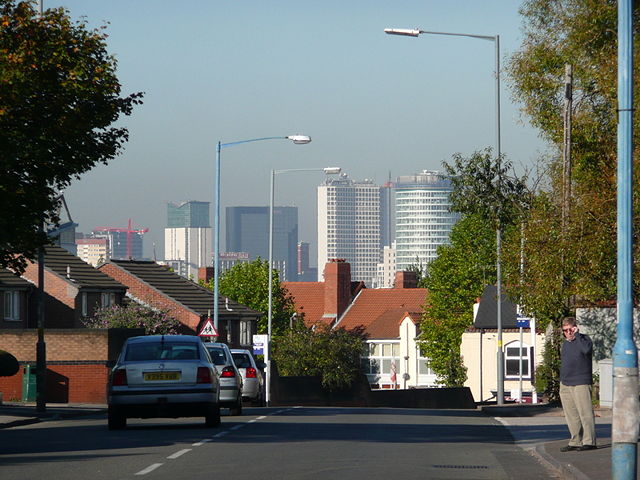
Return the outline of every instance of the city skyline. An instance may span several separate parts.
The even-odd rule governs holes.
[[[385,2],[380,0],[307,4],[285,0],[273,6],[254,0],[237,3],[194,0],[185,5],[162,1],[45,0],[45,8],[67,7],[73,19],[85,16],[90,26],[106,25],[108,51],[118,59],[118,74],[125,94],[144,90],[144,103],[120,123],[131,131],[122,156],[85,174],[63,192],[79,231],[88,232],[98,225],[123,226],[129,218],[150,229],[145,238],[145,252],[162,251],[165,203],[178,200],[213,201],[213,167],[216,143],[276,135],[307,134],[314,140],[308,145],[297,146],[285,141],[258,142],[225,150],[222,156],[222,206],[268,205],[270,169],[339,166],[355,180],[371,179],[380,186],[389,178],[437,169],[456,152],[467,155],[495,144],[494,50],[491,41],[433,36],[414,38],[391,37],[382,33],[386,27],[418,27],[430,30],[501,36],[501,64],[520,46],[518,2],[499,0],[484,2],[461,0],[454,5],[428,0]],[[546,148],[532,128],[522,123],[518,108],[512,101],[503,69],[502,107],[502,151],[517,166],[529,166]],[[320,173],[295,173],[277,185],[274,206],[298,206],[300,213],[299,240],[310,242],[315,265],[315,196],[308,193],[323,181]]]

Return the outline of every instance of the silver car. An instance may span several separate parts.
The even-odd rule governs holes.
[[[234,362],[229,348],[225,343],[207,342],[203,342],[211,357],[214,365],[216,366],[220,380],[220,406],[229,408],[231,415],[241,415],[243,406],[242,397],[242,393],[243,379]]]
[[[168,418],[205,416],[205,426],[214,427],[220,425],[220,387],[219,376],[209,354],[199,337],[184,335],[153,335],[128,338],[111,373],[108,387],[108,429],[121,429],[126,427],[127,418]]]
[[[255,360],[252,354],[249,350],[239,349],[232,349],[231,352],[235,363],[243,379],[243,386],[242,393],[243,399],[251,401],[255,405],[260,406],[264,406],[264,383],[262,371],[264,364]]]

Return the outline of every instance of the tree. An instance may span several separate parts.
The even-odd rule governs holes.
[[[131,302],[126,305],[117,305],[98,309],[92,317],[83,320],[84,326],[90,328],[143,328],[146,335],[171,334],[178,334],[182,324],[165,310],[156,310],[146,306]]]
[[[273,357],[281,374],[289,376],[319,376],[324,387],[330,390],[350,387],[361,373],[361,355],[363,354],[366,337],[361,329],[355,329],[348,331],[343,328],[333,329],[327,325],[320,324],[312,328],[306,327],[302,321],[296,321],[292,329],[274,338],[273,347]]]
[[[251,262],[238,263],[221,275],[219,289],[221,294],[254,310],[266,314],[258,321],[258,333],[267,333],[268,327],[267,323],[268,303],[269,296],[268,291],[268,261],[258,258]],[[289,326],[290,319],[295,313],[294,301],[279,281],[278,270],[271,269],[273,297],[272,306],[272,333],[276,334],[283,331]],[[213,280],[209,282],[208,288],[213,289]]]
[[[450,237],[450,244],[439,246],[436,258],[430,264],[423,285],[428,291],[427,298],[421,323],[420,345],[423,355],[429,359],[431,368],[438,377],[438,382],[446,386],[462,386],[466,378],[466,371],[459,351],[464,330],[473,323],[473,306],[475,299],[481,296],[484,286],[495,281],[495,233],[492,227],[478,214],[465,216],[453,227]]]
[[[38,15],[30,2],[18,2],[14,0],[0,0],[0,169],[3,173],[0,179],[0,267],[9,267],[19,272],[24,270],[27,260],[35,259],[38,249],[49,241],[41,228],[44,223],[55,225],[59,222],[59,191],[97,164],[105,164],[119,153],[129,136],[125,126],[111,127],[122,115],[130,115],[135,104],[141,103],[141,93],[120,97],[121,86],[116,76],[116,61],[106,50],[106,36],[103,29],[89,30],[84,22],[72,22],[64,8],[47,9],[42,16]]]
[[[19,363],[15,357],[11,354],[3,350],[0,350],[0,376],[12,376],[19,372],[20,368]]]

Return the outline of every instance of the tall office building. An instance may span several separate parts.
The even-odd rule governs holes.
[[[450,211],[450,194],[452,190],[451,182],[449,177],[436,171],[423,170],[420,174],[398,177],[395,186],[395,206],[396,222],[395,236],[396,244],[396,262],[398,271],[407,270],[412,264],[424,267],[437,256],[436,251],[438,246],[449,242],[449,235],[453,226],[461,216]]]
[[[249,206],[226,207],[226,252],[245,252],[249,254],[250,259],[254,260],[259,257],[266,261],[269,257],[269,207]],[[290,207],[274,206],[273,213],[273,267],[279,271],[280,279],[284,281],[297,281],[298,207]]]
[[[376,277],[376,269],[381,257],[380,208],[380,188],[370,180],[359,182],[353,181],[345,174],[341,174],[339,178],[334,179],[328,178],[318,188],[318,275],[320,282],[325,263],[331,259],[340,258],[350,263],[352,280],[363,281],[370,286]]]
[[[212,229],[209,222],[209,202],[191,201],[167,204],[167,228],[165,228],[165,263],[172,266],[177,273],[187,278],[197,280],[199,267],[212,266]]]

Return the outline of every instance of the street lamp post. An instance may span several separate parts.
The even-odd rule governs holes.
[[[220,217],[220,165],[221,149],[241,144],[268,140],[283,139],[291,140],[295,144],[306,144],[311,142],[311,138],[307,135],[299,135],[264,137],[225,143],[218,142],[216,150],[215,175],[215,205],[214,226],[215,230],[214,237],[214,250],[213,254],[214,278],[214,297],[213,301],[214,325],[216,331],[218,330],[219,312],[219,265]]]
[[[270,393],[271,377],[270,351],[272,331],[273,305],[273,214],[274,202],[275,180],[275,175],[284,173],[314,171],[322,171],[326,174],[337,174],[341,172],[341,167],[326,167],[322,168],[306,168],[271,170],[270,183],[269,223],[268,271],[268,328],[267,343],[265,351],[266,375],[265,398],[267,405],[269,405],[271,397]]]
[[[429,31],[417,29],[408,29],[386,28],[384,32],[391,35],[396,35],[417,37],[421,34],[456,36],[492,41],[495,45],[495,105],[496,111],[495,115],[496,127],[496,161],[499,168],[501,161],[501,141],[500,124],[501,120],[500,107],[500,39],[499,35],[492,36],[471,34]],[[497,292],[497,389],[497,401],[498,405],[504,404],[504,357],[502,333],[501,296],[501,229],[500,219],[498,218],[496,233],[496,267],[497,278],[496,282]],[[499,187],[500,178],[499,173],[496,181]]]

